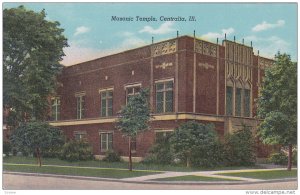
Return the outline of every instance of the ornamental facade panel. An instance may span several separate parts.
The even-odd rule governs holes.
[[[177,40],[170,40],[170,41],[159,43],[156,44],[151,47],[152,56],[154,57],[168,54],[175,53],[177,50]]]

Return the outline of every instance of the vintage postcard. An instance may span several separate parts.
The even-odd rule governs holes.
[[[246,194],[269,194],[274,193],[295,194],[297,189],[297,110],[298,6],[297,2],[283,3],[204,3],[198,2],[184,3],[134,2],[130,3],[36,2],[4,2],[2,11],[3,21],[3,162],[2,187],[5,194],[14,193],[18,190],[244,190]]]

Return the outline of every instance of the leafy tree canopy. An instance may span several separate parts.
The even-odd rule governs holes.
[[[130,97],[128,102],[126,106],[122,107],[122,108],[119,114],[119,117],[116,123],[116,128],[120,130],[124,135],[128,137],[128,141],[129,163],[129,170],[132,171],[132,159],[131,142],[131,138],[135,138],[139,132],[145,131],[149,129],[150,128],[149,123],[151,117],[150,114],[150,109],[148,100],[149,94],[149,90],[145,89],[142,89],[139,94]]]
[[[258,134],[264,143],[269,144],[279,144],[284,146],[288,146],[288,165],[287,169],[291,171],[292,163],[292,149],[293,145],[297,144],[297,64],[291,61],[290,56],[286,54],[282,54],[278,53],[276,56],[276,61],[273,66],[270,67],[265,70],[265,78],[258,101],[258,113],[260,117],[264,119],[259,128]]]
[[[54,92],[56,83],[55,80],[62,67],[59,63],[64,55],[63,48],[68,46],[67,40],[63,34],[63,29],[59,28],[59,22],[55,21],[49,21],[45,20],[46,14],[44,10],[39,13],[27,10],[22,6],[16,8],[4,9],[3,14],[3,97],[3,104],[5,109],[10,109],[10,117],[14,119],[7,121],[16,126],[16,121],[24,121],[24,118],[28,118],[32,117],[38,119],[44,119],[47,111],[48,105],[47,97]]]
[[[215,144],[217,140],[217,136],[215,131],[214,130],[214,125],[212,124],[204,124],[193,121],[189,121],[189,122],[184,123],[174,131],[171,141],[173,149],[176,155],[185,157],[186,159],[187,166],[190,166],[190,162],[193,154],[194,153],[201,150],[206,151],[207,148],[210,147]]]
[[[45,122],[41,122],[35,121],[33,122],[23,123],[13,131],[11,136],[10,138],[13,145],[18,151],[21,151],[31,153],[36,153],[38,158],[40,158],[40,153],[50,148],[55,146],[60,145],[64,142],[64,140],[62,132],[58,129],[49,125],[49,124]]]
[[[258,102],[258,115],[264,120],[260,125],[258,134],[262,139],[264,143],[269,144],[281,144],[285,145],[292,144],[296,144],[297,138],[297,64],[291,61],[290,56],[286,54],[282,54],[278,53],[275,59],[275,63],[270,67],[265,70],[265,77],[263,85],[260,91]]]
[[[226,164],[230,165],[231,166],[245,166],[254,165],[256,161],[256,145],[254,136],[252,134],[250,127],[248,127],[244,124],[242,124],[242,129],[236,131],[231,134],[227,134],[225,137],[225,142],[224,147],[225,156],[224,154]]]
[[[126,106],[123,107],[119,114],[119,117],[117,121],[117,129],[121,130],[123,134],[129,137],[135,137],[138,133],[149,129],[149,121],[151,117],[150,114],[150,109],[148,99],[149,94],[148,90],[142,89],[139,94],[132,96],[129,100]]]

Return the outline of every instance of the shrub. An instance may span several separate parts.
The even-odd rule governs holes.
[[[143,161],[143,163],[147,163],[164,164],[169,164],[173,163],[174,157],[174,155],[171,150],[171,146],[170,139],[172,136],[172,134],[166,134],[168,135],[157,138],[156,143],[150,148],[149,153],[145,158]]]
[[[72,140],[68,142],[63,145],[61,155],[60,157],[62,160],[73,161],[87,160],[91,160],[94,158],[93,155],[92,148],[89,144],[88,142],[81,140],[82,141]]]
[[[171,139],[171,144],[177,158],[181,159],[182,162],[186,162],[187,167],[191,166],[215,166],[214,161],[215,161],[214,157],[216,157],[214,149],[217,149],[216,145],[218,140],[216,132],[213,124],[204,124],[193,121],[188,122],[184,123],[174,131],[174,133]]]
[[[276,165],[287,165],[288,161],[288,159],[287,155],[283,152],[282,151],[280,152],[271,154],[269,158],[268,157],[268,162],[274,163]]]
[[[199,148],[199,150],[195,151],[193,155],[191,160],[192,166],[203,167],[215,167],[221,165],[223,165],[224,157],[224,148],[223,144],[219,142],[215,142],[206,147]]]
[[[52,147],[48,149],[43,150],[42,153],[42,157],[49,158],[59,158],[61,154],[62,150],[62,146],[54,146],[56,147]]]
[[[224,147],[225,157],[225,163],[230,166],[247,166],[254,165],[256,161],[256,156],[255,140],[250,129],[244,125],[242,129],[237,131],[232,134],[229,134],[225,136],[225,143]]]
[[[7,158],[9,156],[11,151],[12,151],[12,147],[10,142],[6,141],[4,141],[3,144],[3,155],[4,153]]]
[[[103,161],[110,162],[120,162],[121,160],[121,159],[120,155],[116,152],[112,150],[108,150],[106,153],[105,158],[104,156]]]

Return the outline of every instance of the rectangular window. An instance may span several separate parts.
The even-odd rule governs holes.
[[[140,93],[141,87],[139,84],[138,86],[126,87],[126,105],[127,103],[131,97]]]
[[[80,141],[81,140],[85,140],[86,138],[86,132],[82,131],[84,132],[74,132],[74,134],[75,140]]]
[[[112,116],[113,114],[113,91],[111,90],[105,90],[107,91],[102,91],[100,92],[101,102],[101,116],[105,117],[106,116]]]
[[[174,131],[157,131],[159,132],[155,132],[155,142],[160,143],[158,142],[163,142],[168,141],[171,136],[173,132]]]
[[[233,113],[232,112],[233,108],[232,110],[233,104],[232,105],[233,93],[233,87],[227,86],[226,89],[226,115],[232,116]]]
[[[156,112],[158,113],[173,112],[173,81],[166,81],[164,82],[160,82],[156,83]]]
[[[136,138],[131,138],[131,151],[135,152],[137,147],[137,145]]]
[[[104,152],[108,150],[112,150],[113,148],[113,134],[111,133],[100,133],[100,146],[101,148],[99,149],[103,152]]]
[[[240,88],[236,88],[235,104],[235,116],[241,116],[241,109],[242,105],[241,107],[242,99],[242,89]]]
[[[57,98],[53,98],[51,101],[52,109],[52,115],[51,119],[56,121],[60,119],[60,99],[59,97],[55,97]]]
[[[77,119],[81,119],[84,118],[85,102],[85,96],[78,96],[76,97],[77,103]]]
[[[250,117],[250,107],[251,103],[250,100],[251,102],[250,97],[250,90],[248,89],[244,89],[244,116],[246,117]]]

